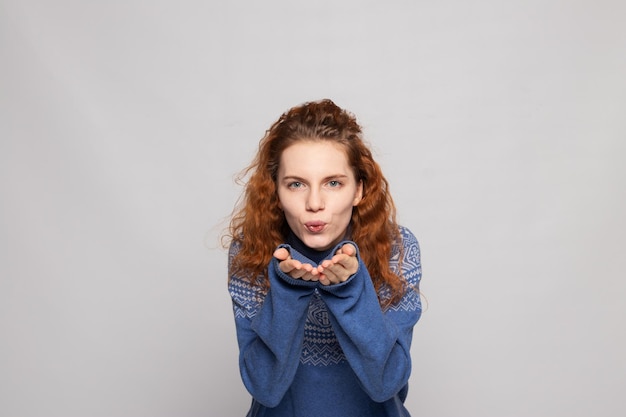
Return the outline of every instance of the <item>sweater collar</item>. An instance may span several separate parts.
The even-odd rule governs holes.
[[[290,230],[286,240],[286,243],[290,245],[294,249],[298,252],[317,264],[331,256],[331,253],[334,249],[334,247],[326,250],[320,251],[311,248],[307,246]],[[342,240],[348,240],[351,234],[351,227],[349,226]]]

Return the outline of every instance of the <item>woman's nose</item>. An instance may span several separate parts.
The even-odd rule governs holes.
[[[324,209],[324,204],[322,195],[319,190],[312,190],[308,194],[306,204],[306,209],[315,212]]]

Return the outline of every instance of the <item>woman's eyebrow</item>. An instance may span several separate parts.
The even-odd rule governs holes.
[[[281,177],[281,180],[292,180],[305,181],[305,179],[304,178],[297,175],[294,175],[288,174]],[[344,174],[332,174],[334,175],[329,175],[323,178],[324,181],[332,179],[339,179],[348,178],[348,175]]]

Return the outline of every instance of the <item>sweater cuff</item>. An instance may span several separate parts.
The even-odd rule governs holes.
[[[318,282],[314,281],[307,281],[300,279],[296,279],[285,273],[280,269],[279,265],[280,261],[276,258],[272,258],[272,265],[273,265],[277,275],[284,282],[290,285],[294,286],[307,288],[309,289],[317,287]],[[286,249],[290,254],[291,258],[295,259],[303,263],[307,263],[316,266],[314,262],[298,252],[289,245],[287,244],[282,244],[277,247],[277,249],[282,248]]]

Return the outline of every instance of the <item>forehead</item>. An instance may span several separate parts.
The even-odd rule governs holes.
[[[346,151],[343,145],[325,140],[307,140],[292,144],[284,150],[281,156],[279,164],[279,175],[334,175],[338,174],[347,175],[353,173],[349,164]]]

